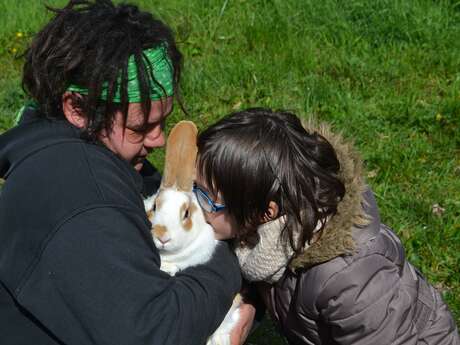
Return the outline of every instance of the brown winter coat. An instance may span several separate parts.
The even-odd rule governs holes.
[[[456,324],[440,295],[406,259],[403,247],[397,236],[385,225],[381,224],[376,203],[372,193],[365,185],[361,178],[361,163],[357,154],[337,136],[331,134],[326,127],[319,130],[335,147],[341,166],[342,176],[347,192],[338,209],[338,213],[330,220],[317,241],[292,261],[282,278],[274,285],[260,285],[261,294],[271,316],[291,344],[331,344],[376,345],[393,344],[460,345]]]

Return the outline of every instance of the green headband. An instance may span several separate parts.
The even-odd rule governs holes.
[[[149,79],[150,91],[150,100],[158,100],[173,95],[174,90],[173,81],[173,69],[171,61],[167,54],[165,45],[159,47],[147,49],[143,51],[143,59]],[[141,102],[141,97],[139,81],[137,75],[137,66],[133,54],[128,59],[127,78],[127,94],[129,103],[137,102]],[[121,74],[117,80],[114,92],[113,101],[121,104]],[[66,91],[77,92],[85,95],[89,95],[89,90],[79,85],[71,84]],[[104,82],[100,97],[102,99],[107,101],[108,93],[108,83]],[[152,73],[155,80],[152,80]]]

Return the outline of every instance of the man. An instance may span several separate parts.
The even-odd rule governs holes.
[[[160,260],[150,234],[150,225],[144,212],[141,194],[147,185],[155,189],[159,178],[155,170],[143,168],[146,156],[153,149],[164,145],[163,123],[172,109],[173,97],[179,82],[181,57],[169,28],[149,14],[129,5],[114,5],[108,0],[70,1],[66,7],[54,10],[56,15],[35,37],[26,55],[23,80],[23,88],[35,102],[34,109],[26,108],[19,125],[0,136],[0,177],[6,180],[0,195],[0,342],[4,345],[35,344],[137,344],[203,344],[223,318],[241,282],[238,265],[228,247],[222,245],[208,264],[183,271],[172,277],[159,270]],[[151,174],[143,180],[139,172]]]

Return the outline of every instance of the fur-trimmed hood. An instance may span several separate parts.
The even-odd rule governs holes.
[[[341,134],[333,133],[329,125],[323,123],[317,124],[311,120],[303,123],[305,129],[311,133],[316,132],[328,140],[335,150],[340,164],[340,179],[344,183],[346,192],[342,200],[338,205],[336,215],[329,219],[326,225],[319,235],[317,240],[310,245],[304,252],[293,259],[290,265],[291,269],[306,268],[328,261],[338,256],[346,254],[352,254],[355,249],[355,245],[352,234],[354,229],[358,226],[364,226],[370,223],[370,217],[364,210],[364,205],[363,194],[367,187],[364,180],[362,159],[351,143],[346,141]]]
[[[319,239],[304,248],[303,252],[291,261],[290,270],[286,270],[282,277],[274,283],[257,285],[261,297],[270,315],[290,344],[352,344],[356,345],[379,344],[430,344],[443,345],[460,344],[457,326],[440,295],[406,259],[401,242],[388,226],[380,223],[377,206],[372,192],[364,183],[361,159],[351,145],[346,143],[340,135],[333,134],[327,126],[312,127],[307,123],[307,130],[321,134],[333,145],[341,165],[341,177],[346,189],[345,196],[339,204],[337,213],[327,221]]]

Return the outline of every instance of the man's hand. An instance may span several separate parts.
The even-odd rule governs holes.
[[[240,316],[239,320],[237,324],[233,329],[230,336],[231,345],[241,345],[245,342],[252,327],[256,311],[254,305],[243,302],[240,306],[239,310]]]

